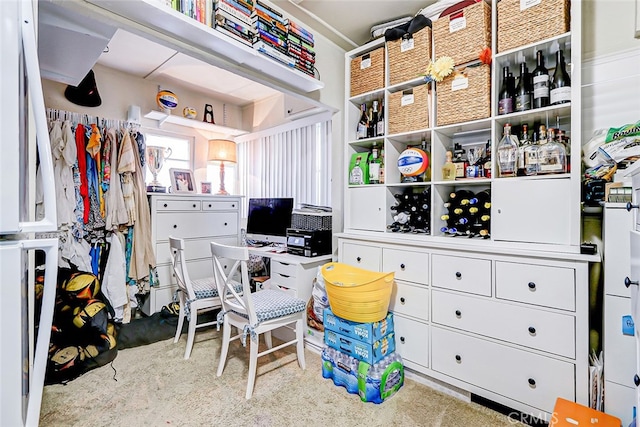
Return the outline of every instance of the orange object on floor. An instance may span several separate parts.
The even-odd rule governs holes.
[[[571,401],[566,400],[562,398],[558,398],[556,402],[549,426],[550,427],[585,427],[589,426],[606,427],[621,427],[621,420],[618,418]]]

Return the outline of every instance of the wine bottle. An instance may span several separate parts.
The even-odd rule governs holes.
[[[570,102],[571,98],[571,83],[569,75],[566,70],[566,67],[562,50],[558,50],[556,54],[556,68],[554,72],[550,93],[550,101],[551,105],[560,104]]]
[[[475,207],[476,207],[480,210],[485,211],[489,210],[491,206],[491,194],[490,189],[485,189],[475,194],[475,196],[470,200],[470,204]]]
[[[378,158],[378,151],[377,144],[374,142],[372,149],[372,154],[370,158],[369,165],[369,184],[379,184],[379,178],[380,162]]]
[[[385,159],[384,148],[381,148],[380,152],[379,161],[379,179],[378,179],[380,184],[384,184],[385,182]]]
[[[515,136],[511,135],[511,124],[505,124],[504,126],[503,137],[497,147],[498,155],[499,177],[505,177],[514,176],[516,173],[518,148],[517,139]]]
[[[520,65],[520,75],[517,86],[515,92],[515,111],[526,111],[531,109],[531,94],[529,90],[528,75],[526,67],[526,63],[523,61]]]
[[[503,79],[499,94],[498,109],[498,114],[500,115],[512,113],[514,110],[512,91],[510,90],[509,71],[509,67],[503,67]]]
[[[384,119],[384,105],[382,101],[381,100],[378,116],[378,120],[376,124],[376,136],[384,136],[385,132]]]
[[[548,106],[550,102],[549,85],[549,76],[548,71],[544,64],[544,57],[542,51],[536,51],[536,67],[532,73],[533,89],[533,108],[540,108]]]
[[[368,117],[366,111],[366,104],[362,103],[360,107],[361,111],[361,115],[358,124],[357,123],[356,139],[363,139],[367,137],[368,121]]]
[[[375,124],[373,116],[373,105],[375,105],[377,110],[377,102],[378,101],[374,101],[372,107],[370,107],[368,113],[367,118],[368,116],[367,127],[367,138],[371,138],[375,136]],[[376,112],[376,119],[377,117],[377,111]]]

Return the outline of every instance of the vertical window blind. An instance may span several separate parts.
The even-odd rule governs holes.
[[[244,204],[250,198],[283,197],[293,197],[296,207],[301,203],[330,206],[331,196],[331,120],[326,116],[321,120],[301,120],[302,126],[293,123],[238,138],[238,169],[239,193],[245,197]],[[246,205],[242,211],[246,211]]]

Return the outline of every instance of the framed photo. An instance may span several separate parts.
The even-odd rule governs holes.
[[[192,171],[188,169],[180,169],[172,168],[169,170],[171,182],[173,193],[196,193],[196,189],[195,182]]]
[[[210,182],[201,182],[201,193],[204,194],[211,194],[212,190],[212,183]]]

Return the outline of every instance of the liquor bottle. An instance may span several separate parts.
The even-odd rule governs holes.
[[[356,162],[353,168],[350,172],[349,177],[349,185],[361,185],[365,183],[364,176],[364,172],[360,165],[362,158],[359,154],[356,158]]]
[[[367,123],[367,128],[366,132],[367,134],[367,138],[371,138],[375,136],[375,125],[373,119],[373,104],[369,109],[367,115],[368,120]],[[372,103],[375,104],[377,109],[377,100]],[[376,117],[377,115],[377,110],[376,112]]]
[[[446,151],[446,158],[445,162],[442,167],[442,180],[455,180],[456,174],[456,166],[453,164],[452,159],[453,155],[451,151]]]
[[[564,146],[555,139],[555,129],[549,129],[546,133],[546,137],[542,139],[543,132],[541,129],[541,144],[538,150],[538,174],[567,173],[566,160],[566,152]]]
[[[372,152],[369,163],[369,184],[379,184],[379,178],[380,162],[378,156],[378,149],[375,141],[372,148]]]
[[[526,67],[526,63],[523,61],[520,65],[520,75],[517,86],[515,92],[515,111],[526,111],[531,109],[531,94],[529,90],[528,75]]]
[[[378,116],[378,120],[376,124],[376,136],[384,136],[385,132],[384,113],[384,105],[382,101],[381,100]]]
[[[544,64],[544,57],[542,51],[536,51],[536,67],[532,73],[533,91],[533,108],[540,108],[548,106],[550,102],[549,93],[549,76],[548,71]]]
[[[564,130],[560,129],[560,119],[558,115],[556,118],[556,123],[557,135],[556,133],[557,141],[564,146],[566,155],[567,172],[571,172],[571,147],[570,140],[568,139]]]
[[[514,101],[512,96],[512,92],[510,86],[509,71],[509,67],[503,67],[503,79],[499,94],[498,110],[498,114],[500,115],[512,113],[514,110]]]
[[[368,121],[368,117],[366,111],[366,104],[362,103],[360,107],[361,111],[361,115],[358,124],[357,123],[356,139],[363,139],[367,137]]]
[[[528,134],[528,124],[522,124],[522,131],[519,143],[518,151],[517,172],[517,176],[526,176],[525,169],[526,160],[525,157],[525,151],[527,147],[531,144]]]
[[[498,154],[498,172],[500,177],[516,176],[518,145],[517,138],[511,134],[511,124],[505,124],[504,126],[503,137],[499,143],[497,148]]]
[[[466,157],[466,150],[459,144],[455,142],[453,153],[453,163],[456,168],[456,172],[455,177],[458,178],[465,178],[466,174],[466,170],[468,163]]]
[[[384,163],[385,165],[385,159],[384,148],[381,148],[380,152],[379,163],[379,183],[384,185],[385,181],[385,168]]]
[[[570,102],[571,98],[571,82],[570,77],[566,70],[566,67],[562,50],[558,50],[556,54],[556,66],[553,77],[553,81],[551,85],[550,96],[550,101],[551,105],[560,104]]]
[[[533,134],[533,138],[530,143],[525,146],[524,151],[524,172],[526,176],[533,176],[537,174],[538,168],[538,148],[539,148],[537,140],[538,136],[538,133],[534,131]]]

